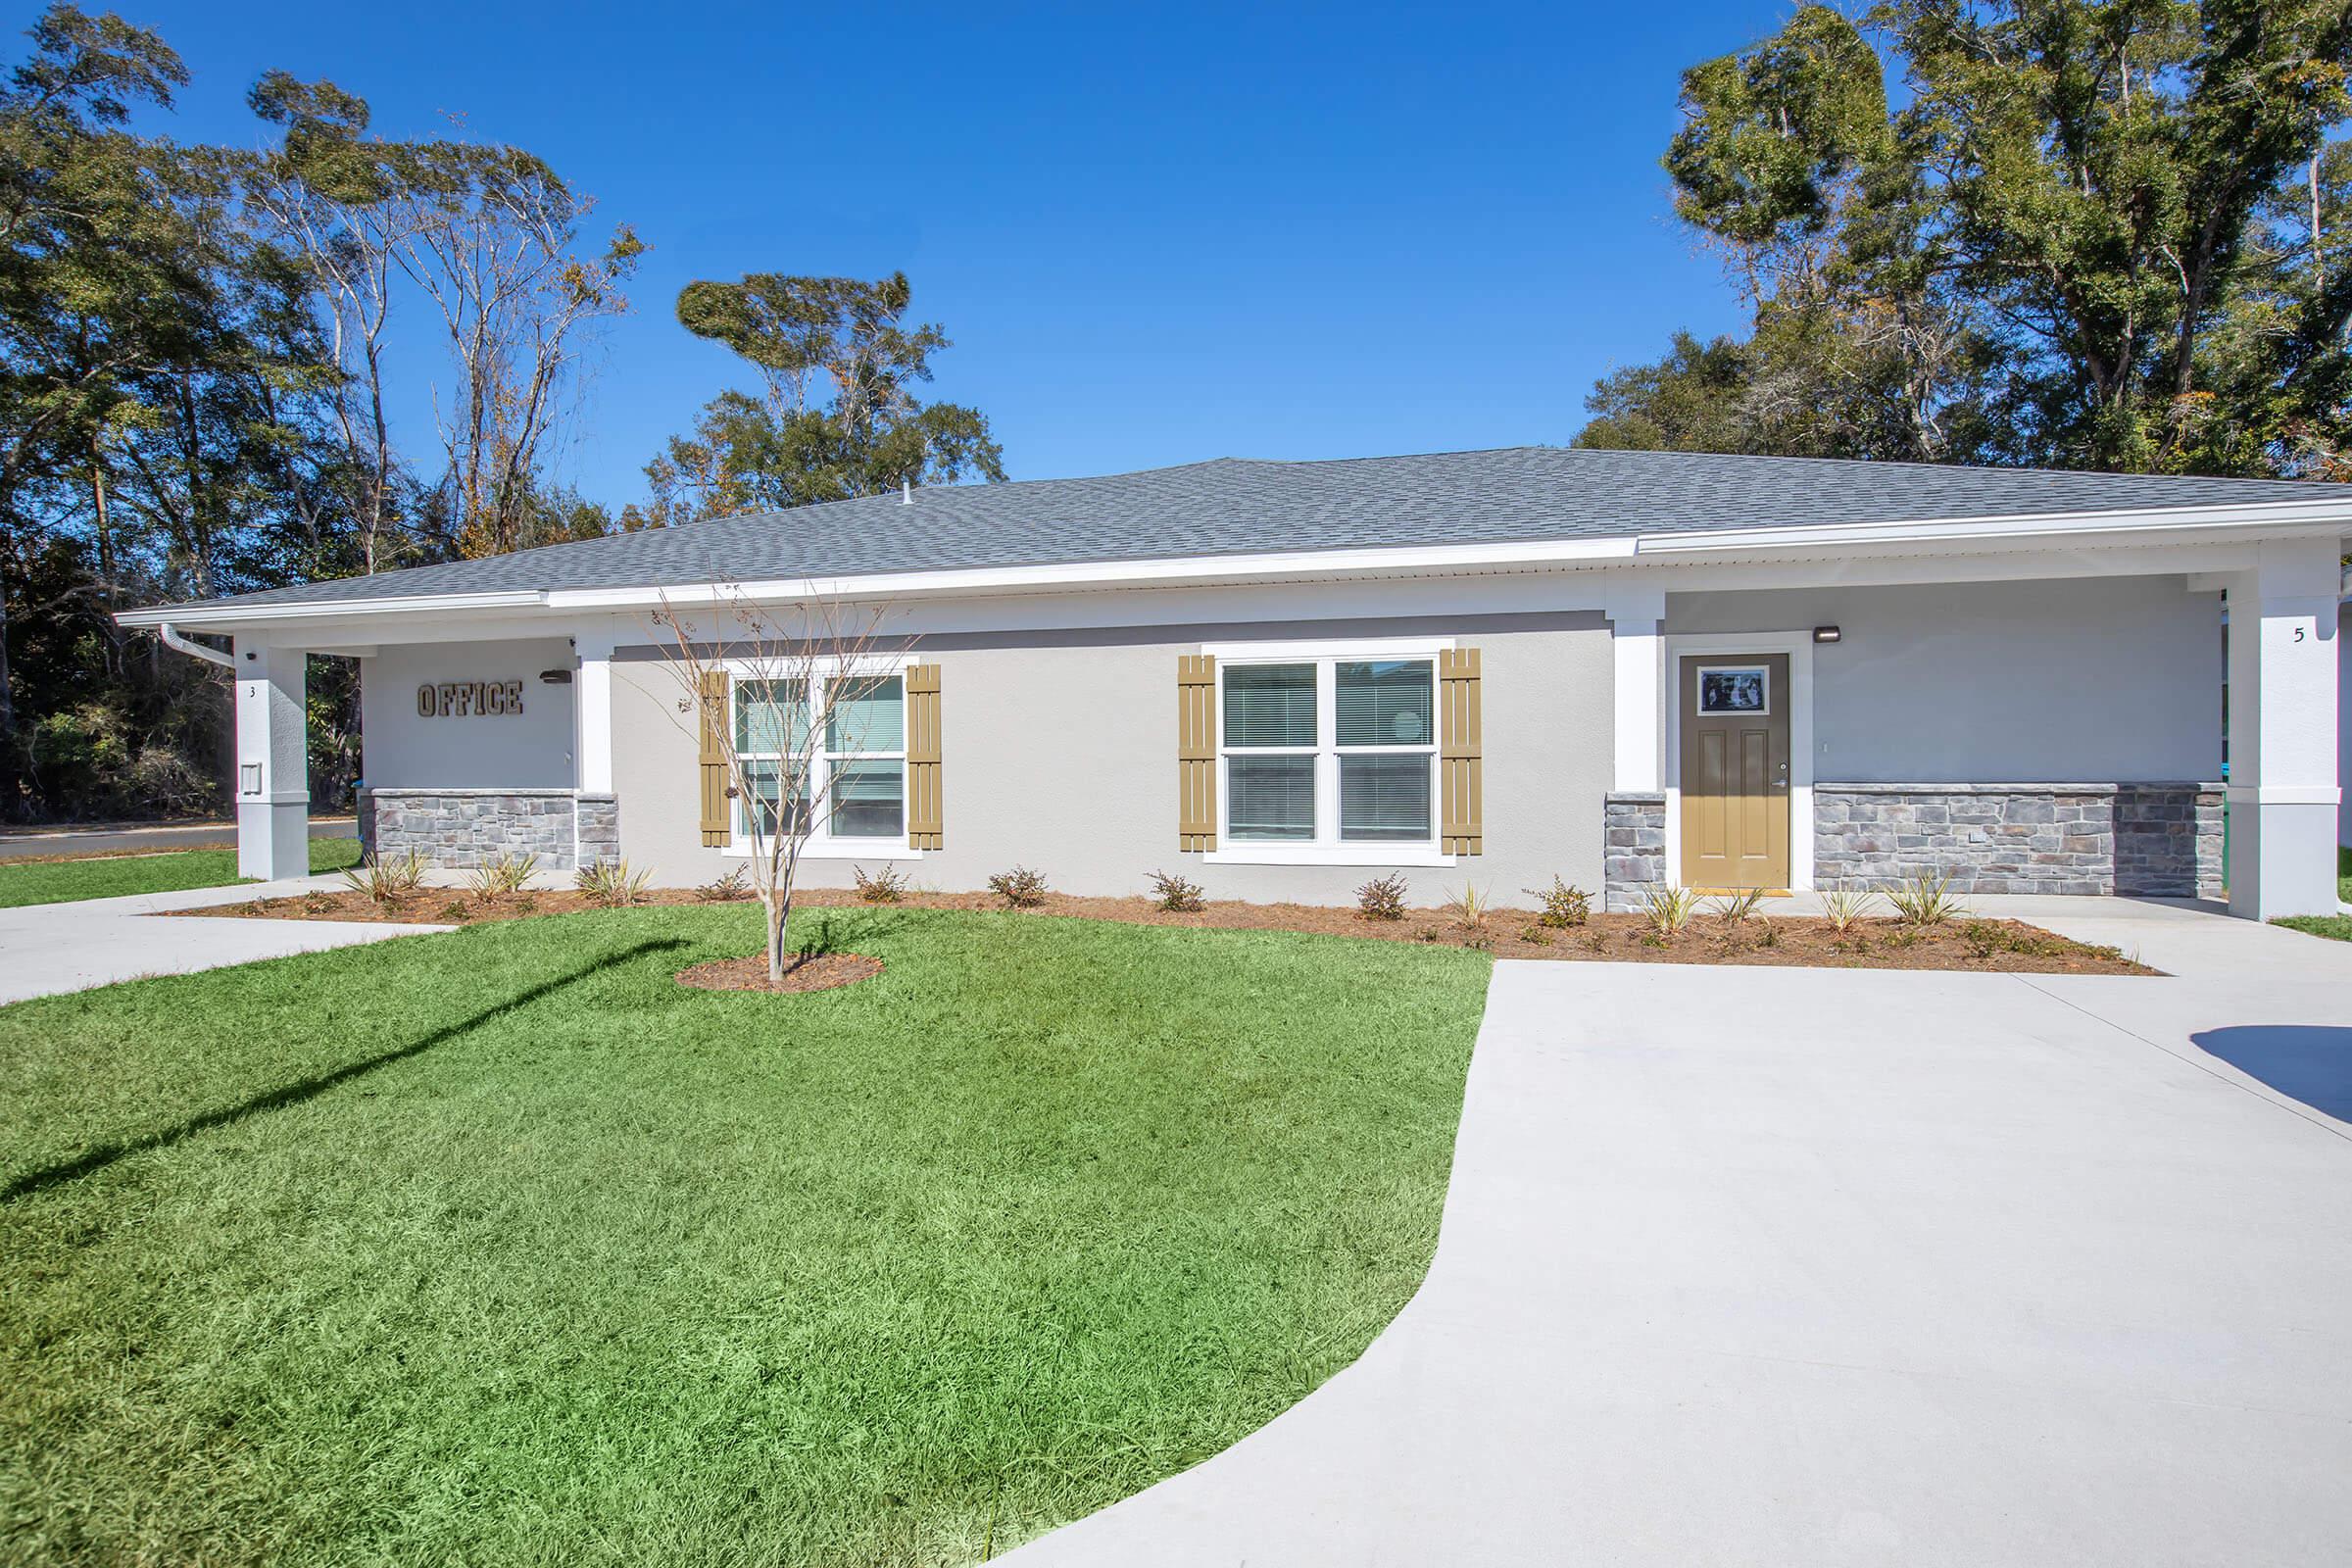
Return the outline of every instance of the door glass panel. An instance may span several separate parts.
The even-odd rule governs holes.
[[[1702,667],[1698,674],[1698,704],[1701,714],[1765,713],[1769,711],[1769,672],[1761,667]]]

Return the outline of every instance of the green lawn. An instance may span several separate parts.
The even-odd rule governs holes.
[[[21,1562],[948,1564],[967,1561],[1109,1502],[1231,1445],[1349,1362],[1415,1289],[1433,1248],[1488,960],[1463,951],[1294,935],[1159,929],[1005,914],[831,910],[838,944],[886,959],[881,977],[841,991],[785,999],[684,991],[668,978],[685,963],[758,948],[755,906],[646,908],[511,922],[0,1008],[0,1558]]]
[[[2330,916],[2294,916],[2278,918],[2273,922],[2305,933],[2339,941],[2352,941],[2352,916],[2338,914]],[[2338,847],[2338,898],[2352,904],[2352,847]]]
[[[0,862],[0,908],[221,886],[238,882],[234,850],[200,850],[150,855],[31,862]],[[312,839],[310,846],[311,870],[316,873],[341,869],[359,862],[359,845],[353,839]]]

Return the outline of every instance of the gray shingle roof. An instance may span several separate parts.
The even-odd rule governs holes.
[[[908,507],[895,494],[556,545],[511,555],[252,593],[222,604],[328,604],[382,597],[563,589],[691,586],[710,582],[1413,545],[1534,542],[1777,525],[1910,521],[2352,498],[2352,485],[1527,447],[1317,463],[1224,459],[1113,476],[919,489]]]

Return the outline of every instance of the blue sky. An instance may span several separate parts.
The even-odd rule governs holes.
[[[768,5],[253,4],[113,0],[125,18],[160,30],[195,73],[171,130],[185,139],[260,142],[242,93],[267,67],[329,78],[368,99],[386,134],[431,134],[444,111],[462,112],[472,134],[533,149],[653,245],[633,289],[636,312],[608,332],[562,471],[615,507],[642,494],[641,465],[717,389],[740,378],[730,355],[676,326],[671,306],[683,282],[755,270],[911,276],[917,313],[952,335],[933,395],[977,404],[994,421],[1013,478],[1105,472],[1225,456],[1318,458],[1569,440],[1594,376],[1658,355],[1672,329],[1728,330],[1739,316],[1715,267],[1675,225],[1658,157],[1674,128],[1678,71],[1769,31],[1788,11],[1779,0],[1602,8],[1102,8],[1101,12]],[[432,437],[420,361],[403,404],[407,443],[421,453]]]

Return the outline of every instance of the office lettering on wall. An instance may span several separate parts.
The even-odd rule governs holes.
[[[501,716],[520,714],[523,710],[521,680],[422,683],[417,687],[416,710],[420,717]]]

